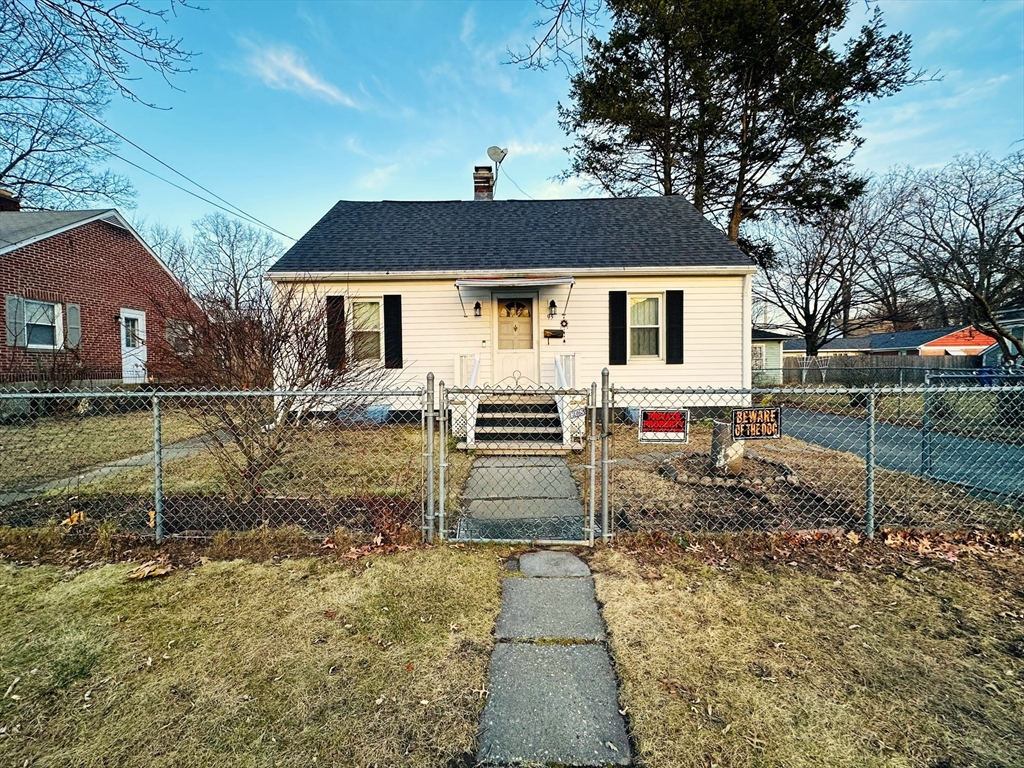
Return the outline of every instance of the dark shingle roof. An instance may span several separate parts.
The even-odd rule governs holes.
[[[784,341],[792,339],[791,335],[777,333],[775,332],[755,328],[752,331],[751,339],[757,341]]]
[[[876,351],[912,349],[962,329],[963,325],[943,328],[887,333],[880,333],[857,337],[835,338],[820,348],[827,351]],[[784,351],[802,351],[806,348],[803,338],[794,338],[784,343]]]
[[[866,351],[872,348],[870,335],[861,337],[853,337],[837,338],[830,341],[821,347],[822,350],[831,351]],[[784,351],[804,351],[806,347],[804,338],[794,338],[784,343]]]
[[[0,249],[4,249],[91,218],[103,213],[115,213],[114,209],[95,209],[97,210],[0,212]]]
[[[871,338],[871,350],[907,349],[914,348],[935,340],[961,329],[963,326],[950,327],[934,329],[926,329],[902,332],[873,334]]]
[[[681,267],[753,267],[753,262],[682,197],[626,198],[522,201],[372,202],[339,202],[269,269],[273,272],[357,272],[570,270],[576,268]]]

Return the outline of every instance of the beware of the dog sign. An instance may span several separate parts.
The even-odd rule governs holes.
[[[733,409],[732,414],[732,437],[734,441],[754,439],[776,439],[781,438],[781,408],[753,408]]]
[[[689,410],[654,410],[642,409],[640,413],[639,442],[644,443],[679,442],[684,443],[688,442]]]

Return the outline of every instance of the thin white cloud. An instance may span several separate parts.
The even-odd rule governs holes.
[[[474,7],[470,7],[463,16],[460,36],[460,40],[465,46],[470,47],[472,38],[476,27],[476,19]]]
[[[277,90],[287,90],[303,96],[341,105],[356,109],[361,109],[360,105],[333,84],[316,74],[300,52],[286,45],[262,45],[243,40],[243,45],[251,51],[245,60],[246,71],[251,75],[258,77],[267,87]]]
[[[373,169],[359,177],[355,182],[356,186],[365,190],[378,190],[388,186],[394,176],[401,168],[400,164],[396,163],[390,165],[378,167]]]
[[[538,155],[542,156],[560,153],[562,149],[561,145],[539,142],[521,142],[514,140],[507,145],[507,148],[510,156],[517,156]]]

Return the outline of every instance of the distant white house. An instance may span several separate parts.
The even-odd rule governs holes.
[[[608,366],[614,385],[651,388],[684,387],[742,388],[751,386],[751,285],[755,264],[682,197],[665,197],[521,201],[493,201],[491,167],[475,169],[475,201],[405,202],[339,202],[270,269],[269,277],[278,287],[297,284],[328,303],[328,347],[337,350],[331,362],[340,365],[343,354],[376,361],[394,371],[396,381],[422,386],[428,371],[450,387],[587,388]]]

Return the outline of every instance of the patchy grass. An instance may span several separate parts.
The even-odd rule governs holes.
[[[284,451],[279,460],[262,475],[262,488],[267,495],[333,498],[353,496],[393,496],[418,497],[421,492],[425,465],[423,440],[419,426],[391,426],[362,429],[338,429],[310,426],[290,429]],[[226,494],[229,489],[229,480],[239,477],[245,461],[236,447],[228,445],[214,450],[208,449],[190,456],[165,461],[163,469],[163,487],[166,494]],[[153,491],[153,474],[150,466],[126,470],[108,478],[77,486],[75,492],[84,496],[131,494],[150,495]],[[456,494],[466,480],[470,461],[462,451],[449,454],[449,475]]]
[[[773,543],[761,562],[748,560],[704,541],[683,554],[670,542],[658,549],[676,553],[652,559],[634,552],[604,550],[591,559],[629,719],[641,763],[649,768],[728,766],[847,767],[892,766],[1008,768],[1021,765],[1024,743],[1024,567],[1020,553],[990,557],[968,557],[955,564],[898,553],[876,554],[883,544],[871,545],[858,568],[849,559],[807,567],[802,556]]]
[[[0,762],[6,765],[149,766],[213,765],[254,766],[369,765],[445,766],[473,752],[499,594],[499,562],[492,551],[445,547],[374,558],[350,566],[313,559],[256,564],[242,561],[213,562],[157,580],[126,582],[127,565],[110,565],[74,572],[51,566],[21,567],[0,564],[0,678],[3,688],[21,679],[0,703]]]
[[[26,421],[0,425],[0,489],[27,488],[74,474],[110,462],[153,451],[153,421],[150,411],[132,413],[80,416],[45,417]],[[172,413],[161,419],[164,443],[172,443],[202,434],[203,428],[183,413]]]

